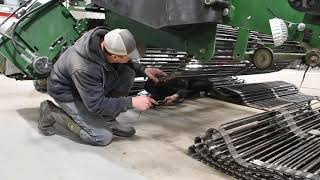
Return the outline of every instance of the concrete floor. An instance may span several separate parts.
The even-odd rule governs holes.
[[[135,126],[138,134],[132,138],[115,138],[114,142],[107,147],[95,147],[79,143],[78,140],[68,135],[57,135],[49,137],[41,136],[37,130],[38,109],[41,101],[50,98],[46,95],[36,92],[31,81],[16,81],[0,75],[0,155],[0,180],[19,180],[23,179],[44,180],[66,180],[75,179],[79,180],[120,179],[136,179],[171,180],[233,179],[189,157],[186,153],[188,146],[192,144],[194,137],[203,133],[210,127],[216,127],[223,123],[254,114],[262,111],[246,107],[231,104],[207,98],[198,99],[193,101],[188,101],[178,106],[163,107],[150,110],[140,115],[132,110],[119,116],[119,121]],[[275,73],[243,77],[249,82],[284,80],[299,85],[303,72],[299,71],[285,70]],[[320,95],[320,72],[312,72],[308,74],[301,90],[307,94]]]

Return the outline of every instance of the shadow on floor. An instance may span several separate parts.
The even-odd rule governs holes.
[[[39,132],[38,129],[39,112],[39,108],[26,108],[22,109],[19,109],[17,110],[18,114],[22,116],[35,130]],[[63,126],[57,123],[54,126],[56,131],[56,135],[58,135],[73,141],[77,143],[82,143],[78,137]]]
[[[38,126],[39,112],[39,108],[26,108],[22,109],[19,109],[17,110],[18,114],[22,116],[31,126],[31,127],[37,131],[38,131]],[[57,122],[54,126],[56,131],[56,135],[58,135],[71,140],[77,143],[85,144],[80,140],[78,136],[69,131],[67,128],[62,125],[58,123]],[[138,136],[134,136],[130,138],[114,137],[113,141],[119,141],[126,140],[135,141],[140,139],[140,137]]]

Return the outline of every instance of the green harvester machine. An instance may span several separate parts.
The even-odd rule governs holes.
[[[259,69],[269,68],[274,58],[286,60],[291,59],[300,59],[308,65],[314,67],[320,65],[320,1],[300,0],[93,0],[89,3],[75,0],[69,1],[50,0],[44,2],[29,0],[21,5],[12,15],[17,16],[17,22],[10,27],[5,33],[1,33],[0,46],[0,71],[8,77],[20,80],[29,80],[46,79],[54,63],[64,51],[69,47],[86,31],[91,28],[102,25],[110,29],[121,28],[127,28],[132,32],[138,41],[146,46],[169,48],[187,52],[191,56],[202,61],[210,60],[214,56],[215,50],[217,26],[221,24],[237,28],[238,33],[233,52],[233,57],[238,61],[248,60]],[[260,44],[253,52],[246,52],[251,31],[272,35],[274,44]],[[279,46],[288,40],[301,42],[305,49],[305,53],[274,53],[271,49],[275,46]],[[73,14],[82,14],[81,18],[74,18]]]

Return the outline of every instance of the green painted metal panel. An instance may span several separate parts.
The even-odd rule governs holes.
[[[191,54],[195,55],[197,57],[202,60],[209,60],[213,56],[214,52],[214,48],[216,29],[216,24],[196,26],[192,30],[188,31],[184,31],[184,29],[180,29],[177,26],[177,30],[171,30],[170,33],[162,30],[153,28],[138,22],[125,17],[119,15],[110,11],[107,11],[105,17],[106,15],[106,20],[107,26],[112,29],[119,28],[125,28],[130,30],[134,35],[137,40],[145,43],[145,45],[162,47],[169,48],[173,48],[179,50],[186,51]]]
[[[193,54],[194,55],[200,60],[207,61],[205,60],[210,60],[213,56],[214,55],[215,47],[216,35],[217,25],[213,25],[212,24],[208,25],[201,25],[197,28],[191,33],[186,36],[186,51]]]
[[[245,48],[247,47],[248,37],[248,31],[256,31],[262,33],[271,34],[271,30],[269,22],[270,19],[277,18],[283,19],[288,25],[289,39],[290,40],[302,41],[304,33],[297,30],[297,25],[304,22],[305,13],[294,10],[290,5],[287,0],[231,0],[230,12],[229,16],[225,18],[224,23],[232,26],[239,27],[239,32],[236,44],[234,50],[234,57],[239,60],[244,60]]]
[[[309,46],[315,48],[320,48],[320,29],[319,25],[306,24],[308,25],[306,27],[312,30],[313,32],[312,37],[308,43]]]
[[[74,43],[86,29],[85,29],[87,22],[83,21],[77,22],[63,5],[58,1],[53,0],[43,5],[41,9],[31,14],[20,22],[15,30],[17,40],[30,50],[39,56],[45,56],[49,58],[49,60],[55,61],[62,52]],[[30,79],[34,79],[43,78],[43,77],[33,72],[32,65],[18,54],[12,44],[11,40],[5,37],[1,37],[0,42],[0,53]],[[33,8],[37,7],[42,4],[38,3]],[[8,32],[12,34],[12,30]]]
[[[305,42],[308,43],[308,48],[311,47],[315,48],[320,48],[320,18],[319,16],[315,17],[310,15],[306,15],[304,21],[304,22],[306,25],[306,30],[312,32],[312,35],[310,39]]]
[[[234,48],[233,55],[236,59],[243,60],[244,60],[246,50],[247,50],[248,41],[249,39],[249,35],[250,31],[242,28],[240,28],[239,31],[236,43]]]
[[[304,13],[296,11],[289,5],[288,0],[231,0],[232,7],[231,10],[230,17],[226,19],[225,23],[234,26],[252,30],[257,31],[263,33],[271,34],[269,23],[269,19],[277,18],[277,17],[286,21],[294,23],[299,23],[303,22],[304,17]]]
[[[75,29],[76,24],[76,20],[72,16],[68,10],[60,3],[51,3],[41,10],[34,13],[29,18],[22,22],[16,32],[21,39],[28,45],[28,47],[42,55],[47,57],[52,60],[64,49],[71,45],[79,36],[78,32]]]

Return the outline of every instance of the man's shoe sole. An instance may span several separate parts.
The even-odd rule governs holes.
[[[130,134],[122,131],[117,130],[119,129],[112,128],[112,131],[113,135],[121,137],[130,137],[134,136],[136,132],[134,128],[133,127],[133,132],[131,133]]]
[[[40,115],[38,124],[38,128],[41,134],[45,135],[46,136],[51,136],[55,134],[55,133],[53,125],[55,124],[55,121],[53,120],[50,122],[48,122],[44,123],[45,119],[44,121],[45,115],[47,115],[48,114],[50,110],[50,106],[54,105],[53,103],[48,100],[46,100],[40,104]],[[45,109],[48,108],[48,110]],[[45,126],[42,125],[46,124],[45,125]],[[48,112],[45,112],[46,111]]]

